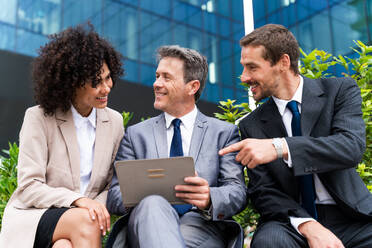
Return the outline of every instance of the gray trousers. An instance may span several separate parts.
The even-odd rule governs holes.
[[[195,211],[191,211],[179,217],[175,210],[163,197],[154,195],[145,198],[134,208],[130,215],[127,230],[127,238],[131,248],[145,247],[148,248],[154,247],[159,248],[198,247],[202,248],[227,247],[225,226],[223,222],[208,221]]]
[[[318,220],[320,223],[331,231],[341,240],[345,247],[349,248],[372,248],[372,219],[367,217],[363,219],[356,219],[346,215],[340,211],[338,207],[334,205],[326,205],[322,206],[317,206],[318,216]],[[295,230],[289,222],[269,221],[259,225],[254,235],[251,245],[252,248],[268,248],[272,247],[279,248],[307,248],[309,247],[306,239]]]

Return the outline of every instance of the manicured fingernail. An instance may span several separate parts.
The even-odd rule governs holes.
[[[107,231],[110,232],[110,228],[108,228]]]
[[[92,216],[92,219],[95,220],[95,216]]]
[[[101,224],[100,229],[103,230],[103,226]]]
[[[106,235],[106,231],[104,231],[103,235]]]

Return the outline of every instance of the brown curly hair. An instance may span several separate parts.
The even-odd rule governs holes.
[[[88,24],[69,28],[57,34],[50,35],[48,43],[40,48],[38,57],[35,58],[32,65],[32,77],[34,84],[35,97],[36,103],[42,107],[46,115],[53,115],[57,109],[67,112],[70,108],[75,96],[76,89],[82,87],[87,83],[91,83],[92,87],[96,87],[102,80],[100,76],[102,66],[105,61],[109,69],[113,84],[124,72],[121,61],[122,55],[114,49],[111,44],[96,33],[92,25]]]

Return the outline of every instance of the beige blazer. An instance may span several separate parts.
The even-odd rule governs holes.
[[[37,105],[26,110],[23,124],[20,133],[20,142],[18,164],[18,186],[8,203],[3,216],[0,238],[0,247],[20,248],[19,247],[32,248],[39,219],[49,207],[70,207],[75,200],[84,196],[106,203],[107,191],[113,173],[111,165],[113,162],[119,145],[124,133],[122,116],[117,112],[108,108],[102,109],[97,109],[96,138],[94,152],[94,162],[90,182],[84,195],[80,194],[80,158],[77,138],[71,110],[66,113],[58,111],[52,116],[45,116],[42,109]]]

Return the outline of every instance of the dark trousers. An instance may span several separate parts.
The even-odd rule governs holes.
[[[372,218],[358,219],[351,218],[344,213],[335,205],[317,205],[318,216],[318,220],[323,226],[331,231],[341,240],[345,247],[350,248],[372,248]],[[309,247],[306,239],[296,231],[290,223],[290,222],[269,221],[259,225],[254,235],[251,246],[253,248],[266,248],[270,247],[281,248],[279,247],[288,248],[292,247],[294,248],[301,247],[305,248]]]

